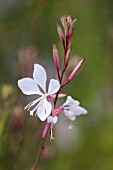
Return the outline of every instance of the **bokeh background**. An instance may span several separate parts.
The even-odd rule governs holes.
[[[38,169],[43,170],[70,170],[113,170],[113,1],[109,0],[59,0],[55,1],[49,0],[0,0],[0,170],[29,170],[34,162],[41,143],[41,134],[44,127],[44,123],[42,123],[35,118],[29,116],[29,113],[24,112],[23,108],[28,102],[32,100],[32,97],[24,96],[18,88],[17,85],[17,79],[28,76],[32,77],[33,65],[37,62],[43,65],[47,70],[48,76],[49,78],[56,77],[56,74],[53,62],[52,49],[52,42],[55,42],[58,48],[61,62],[63,58],[63,51],[61,43],[56,30],[56,23],[60,23],[60,16],[69,13],[73,18],[78,17],[78,21],[76,25],[72,43],[73,48],[72,57],[72,61],[70,62],[69,71],[72,70],[79,58],[85,57],[86,61],[84,67],[77,77],[62,91],[72,96],[80,101],[82,106],[88,110],[88,115],[78,117],[76,121],[73,123],[74,129],[69,131],[67,126],[64,122],[63,114],[54,128],[54,134],[55,138],[54,142],[49,142],[49,136],[46,143],[45,152],[40,162]],[[64,100],[60,100],[61,104]]]

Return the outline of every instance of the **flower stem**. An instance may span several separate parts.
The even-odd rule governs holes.
[[[66,83],[62,84],[62,82],[64,74],[69,62],[69,58],[66,63],[66,55],[68,54],[70,43],[71,45],[71,41],[74,29],[72,30],[71,34],[68,32],[65,31],[67,31],[67,27],[64,28],[65,36],[62,35],[62,32],[59,26],[57,24],[58,33],[60,34],[60,38],[61,38],[64,49],[64,61],[62,71],[60,75],[59,68],[58,54],[56,53],[56,49],[54,45],[53,52],[53,54],[55,61],[57,72],[58,77],[60,84],[60,88],[58,92],[57,91],[56,96],[54,102],[52,99],[52,110],[53,112],[55,105],[56,107],[56,101],[57,103],[58,96],[62,88],[70,82],[68,80]],[[48,132],[51,127],[49,127],[47,132],[46,135],[42,141],[41,147],[38,154],[34,165],[33,165],[31,170],[36,170],[36,169],[38,166],[40,159],[40,158],[43,154],[44,150],[44,147],[46,139]],[[67,24],[69,24],[68,21],[71,18],[68,16],[66,16],[66,20]],[[67,33],[69,34],[67,36],[66,32]],[[65,15],[63,18],[65,19]],[[71,28],[71,25],[70,26]],[[51,132],[52,134],[52,131]]]
[[[36,160],[34,164],[31,168],[31,170],[36,170],[38,167],[40,159],[44,152],[45,147],[44,147],[46,139],[48,133],[46,133],[46,135],[44,139],[43,141],[42,139],[41,147],[37,155]],[[49,129],[48,130],[49,132]]]

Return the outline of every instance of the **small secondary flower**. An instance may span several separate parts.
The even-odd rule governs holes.
[[[78,116],[82,114],[87,114],[87,110],[80,106],[78,105],[80,105],[79,101],[75,100],[70,96],[68,96],[66,102],[63,104],[64,108],[63,113],[64,113],[67,118],[68,116],[68,120],[69,118],[72,122],[73,121],[77,118],[75,117]]]
[[[55,79],[51,79],[49,84],[48,91],[47,93],[46,88],[46,83],[47,77],[45,69],[40,65],[39,64],[35,64],[34,66],[33,79],[31,78],[25,78],[18,80],[18,85],[22,92],[26,95],[31,95],[36,94],[42,96],[27,105],[25,108],[26,109],[31,111],[30,112],[30,116],[31,114],[33,117],[33,113],[36,112],[36,114],[42,121],[46,120],[46,119],[51,113],[52,108],[51,104],[47,99],[47,97],[54,94],[58,91],[60,87],[60,83],[56,80]],[[32,105],[33,107],[34,105],[36,106],[32,109],[34,110],[30,110],[31,109]]]

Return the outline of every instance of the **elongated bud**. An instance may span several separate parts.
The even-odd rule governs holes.
[[[64,34],[59,24],[56,24],[58,33],[62,43],[64,47],[65,47],[65,45]]]
[[[65,30],[66,24],[66,16],[61,16],[60,19],[63,27]]]
[[[69,30],[70,35],[71,34],[77,21],[79,19],[77,18],[76,18],[72,21],[71,26]]]
[[[59,108],[55,110],[55,115],[53,115],[59,117],[60,113],[64,110],[64,106],[60,106]]]
[[[53,53],[54,61],[56,69],[57,70],[59,70],[59,61],[58,52],[55,44],[53,44]]]
[[[73,47],[70,47],[67,52],[66,54],[65,61],[64,62],[66,68],[69,62],[71,52],[72,48]]]
[[[86,59],[82,59],[75,68],[72,72],[68,79],[68,82],[72,81],[74,77],[75,77],[82,67],[85,60]]]

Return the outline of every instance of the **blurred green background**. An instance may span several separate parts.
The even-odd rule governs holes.
[[[38,169],[43,170],[47,169],[52,170],[113,170],[113,65],[113,0],[59,0],[55,1],[49,0],[0,0],[0,170],[29,170],[34,162],[39,148],[40,147],[41,135],[44,127],[44,123],[42,123],[35,118],[28,116],[30,115],[23,110],[24,106],[33,98],[23,95],[17,86],[17,79],[28,76],[32,77],[33,65],[37,62],[43,65],[47,70],[49,78],[53,77],[53,79],[56,75],[53,63],[52,50],[52,42],[55,42],[59,51],[61,62],[63,58],[63,51],[61,43],[56,30],[56,22],[60,23],[60,16],[69,13],[73,18],[78,17],[78,21],[76,25],[72,43],[73,49],[72,55],[73,57],[69,67],[70,71],[75,65],[78,57],[85,57],[86,61],[84,67],[77,77],[65,88],[63,92],[73,96],[74,98],[79,100],[82,106],[88,110],[89,114],[85,116],[81,116],[73,123],[74,129],[70,131],[61,118],[54,128],[54,135],[56,139],[52,142],[47,141],[44,155],[41,159]]]

